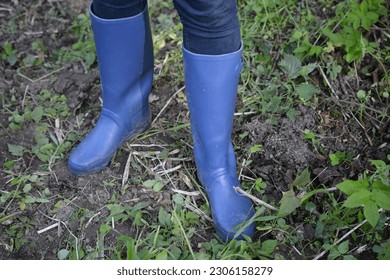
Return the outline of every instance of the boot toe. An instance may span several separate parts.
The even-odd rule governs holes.
[[[76,149],[69,158],[68,162],[68,166],[69,170],[73,175],[80,176],[86,176],[100,171],[104,169],[109,165],[111,157],[105,158],[98,158],[86,155],[84,149],[84,153],[80,153],[77,151],[83,149]]]
[[[248,223],[251,218],[254,214],[253,206],[249,198],[244,196],[236,191],[234,188],[239,186],[238,180],[233,176],[227,174],[219,177],[212,182],[206,189],[210,202],[212,215],[218,235],[224,240],[229,241],[233,239],[241,240],[244,239],[244,235],[251,237],[253,236],[255,229],[255,223]]]

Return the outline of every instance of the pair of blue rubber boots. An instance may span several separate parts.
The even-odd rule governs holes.
[[[231,138],[238,82],[242,66],[241,57],[242,49],[235,52],[221,55],[206,55],[192,53],[183,47],[184,69],[187,99],[189,107],[195,159],[198,177],[207,194],[216,231],[223,240],[242,239],[246,236],[252,237],[254,232],[254,223],[250,221],[254,214],[252,203],[249,199],[238,192],[235,188],[240,186],[236,173],[236,161]],[[103,108],[95,127],[72,152],[68,164],[71,173],[78,176],[85,176],[102,170],[110,164],[111,159],[121,144],[147,129],[150,125],[151,115],[148,100],[153,78],[153,47],[147,8],[140,14],[132,17],[112,20],[98,18],[90,9],[90,15],[95,41],[103,94]]]

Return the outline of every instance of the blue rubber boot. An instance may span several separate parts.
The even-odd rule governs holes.
[[[184,66],[187,100],[189,105],[192,136],[194,144],[194,154],[198,177],[208,196],[211,208],[211,212],[216,230],[221,238],[227,241],[234,239],[243,239],[244,234],[252,238],[255,227],[254,223],[248,223],[249,219],[255,214],[251,200],[238,192],[233,187],[240,187],[236,171],[236,161],[231,138],[239,75],[242,68],[241,56],[242,48],[236,52],[220,55],[211,55],[195,54],[183,48]]]
[[[96,125],[93,129],[74,150],[69,159],[68,166],[73,175],[83,176],[100,171],[108,166],[113,156],[121,144],[147,129],[150,125],[151,115],[148,101],[148,97],[152,87],[154,58],[152,41],[147,8],[141,13],[132,17],[116,19],[102,19],[95,16],[90,6],[91,22],[95,41],[102,88],[103,108]]]

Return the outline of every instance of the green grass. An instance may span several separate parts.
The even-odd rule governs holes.
[[[179,90],[184,84],[181,50],[181,23],[170,1],[149,1],[155,53],[155,76],[154,85],[156,92],[169,90],[179,108],[174,117],[161,115],[151,129],[123,147],[115,157],[109,172],[77,181],[58,181],[58,172],[85,129],[82,125],[88,114],[80,113],[77,119],[69,107],[65,95],[53,92],[50,84],[33,95],[26,92],[22,100],[17,88],[1,97],[1,114],[8,119],[8,127],[1,127],[1,137],[23,135],[28,142],[11,141],[6,145],[8,159],[0,169],[3,185],[0,189],[0,248],[15,255],[25,249],[44,251],[38,240],[44,234],[49,242],[57,241],[56,254],[59,259],[312,259],[348,259],[363,258],[390,259],[389,216],[390,200],[388,144],[385,137],[389,108],[389,22],[386,16],[387,11],[382,0],[344,1],[238,0],[244,52],[244,68],[240,81],[236,123],[238,133],[234,138],[242,184],[246,192],[252,195],[256,204],[256,234],[255,239],[225,243],[216,237],[212,225],[208,200],[194,173],[188,115],[184,93]],[[266,151],[262,144],[249,142],[250,132],[240,128],[257,116],[275,128],[283,122],[300,120],[302,108],[316,112],[317,122],[313,130],[302,130],[301,137],[322,161],[322,170],[347,170],[350,178],[338,177],[338,182],[321,183],[313,165],[291,172],[291,183],[282,189],[259,171],[257,164]],[[57,71],[70,63],[80,63],[87,74],[96,70],[96,58],[88,14],[81,14],[70,21],[64,33],[72,38],[72,43],[50,50],[43,40],[33,40],[29,50],[21,52],[13,36],[24,30],[17,23],[24,15],[10,19],[9,25],[1,27],[1,34],[9,34],[11,39],[0,45],[0,63],[18,72],[18,79],[25,83],[57,80]],[[348,124],[356,121],[362,130],[362,138],[372,149],[383,150],[381,158],[373,158],[381,153],[366,153],[347,142],[344,151],[328,146],[326,132],[333,123]],[[45,228],[57,222],[56,230]],[[53,233],[60,227],[62,231],[60,237]],[[30,71],[44,75],[27,76]],[[53,35],[51,39],[57,44],[60,39]],[[270,195],[270,189],[276,193],[277,200]],[[30,233],[48,229],[39,235]],[[168,98],[166,111],[171,110]],[[73,184],[84,189],[72,189]],[[164,104],[159,104],[158,111],[163,109]]]

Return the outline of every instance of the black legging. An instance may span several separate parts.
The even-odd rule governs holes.
[[[240,30],[237,15],[237,5],[236,0],[173,0],[174,6],[178,12],[183,25],[183,43],[185,48],[193,53],[215,55],[233,52],[239,49],[241,43]],[[142,12],[147,4],[147,0],[93,0],[93,12],[99,17],[107,19],[114,19],[134,16]]]

